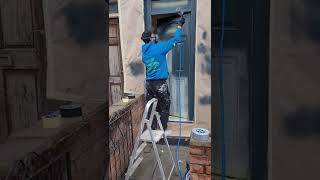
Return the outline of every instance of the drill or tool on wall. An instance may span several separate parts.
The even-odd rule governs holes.
[[[178,14],[179,16],[180,14],[180,18],[181,17],[179,21],[177,21],[177,23],[180,27],[181,26],[185,23],[184,12],[181,8],[177,8],[176,10]]]

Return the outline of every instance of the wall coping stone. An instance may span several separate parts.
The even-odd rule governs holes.
[[[208,137],[210,138],[206,141],[204,141],[196,140],[191,137],[190,140],[190,146],[206,147],[211,147],[211,137]]]
[[[129,102],[123,102],[121,101],[114,104],[110,106],[109,107],[109,122],[111,122],[115,120],[119,117],[124,113],[131,109],[138,102],[140,98],[144,98],[144,95],[142,94],[135,94],[135,98],[133,99],[129,99]]]

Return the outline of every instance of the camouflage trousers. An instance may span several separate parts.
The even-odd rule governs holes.
[[[153,98],[159,99],[158,100],[157,109],[156,109],[159,113],[161,117],[160,117],[164,130],[168,129],[167,128],[168,121],[169,117],[170,105],[170,95],[168,87],[168,84],[166,80],[148,80],[150,81],[146,81],[146,102],[147,102]],[[156,118],[154,118],[152,125],[152,129],[154,129],[158,128]]]

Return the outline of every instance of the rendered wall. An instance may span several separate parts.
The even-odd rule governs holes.
[[[320,134],[320,73],[319,69],[320,65],[320,23],[319,19],[320,15],[320,3],[315,0],[306,0],[302,1],[294,0],[271,0],[270,41],[270,70],[269,133],[269,180],[281,180],[288,179],[292,180],[311,179],[319,179],[320,141],[319,142]]]
[[[197,0],[196,29],[196,42],[195,46],[196,50],[195,57],[195,103],[195,114],[196,126],[205,128],[210,129],[211,125],[211,0]]]
[[[97,1],[77,0],[61,0],[57,1],[45,0],[43,2],[47,43],[47,59],[48,63],[47,80],[47,94],[48,98],[86,102],[91,101],[105,101],[106,96],[107,60],[108,54],[106,45],[106,31],[104,10],[107,3],[94,3]]]

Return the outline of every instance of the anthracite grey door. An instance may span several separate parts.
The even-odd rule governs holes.
[[[219,94],[221,89],[219,79],[223,78],[224,108],[224,137],[223,141],[225,145],[225,154],[226,176],[233,177],[239,179],[250,179],[250,137],[249,90],[249,73],[248,68],[250,33],[250,9],[243,1],[231,1],[227,3],[225,18],[224,53],[222,57],[219,57],[221,30],[221,0],[213,2],[213,14],[214,12],[213,23],[213,53],[214,51],[213,65],[214,69],[213,74],[214,83],[213,87],[214,89],[213,98],[215,110],[213,113],[213,140],[214,144],[213,159],[213,171],[216,175],[222,173],[221,160],[222,162],[221,151],[221,133],[222,131],[220,119],[221,115],[220,111],[222,106],[220,103],[221,98]],[[223,73],[222,78],[220,75],[219,63],[223,63]],[[218,176],[213,179],[219,179]]]

